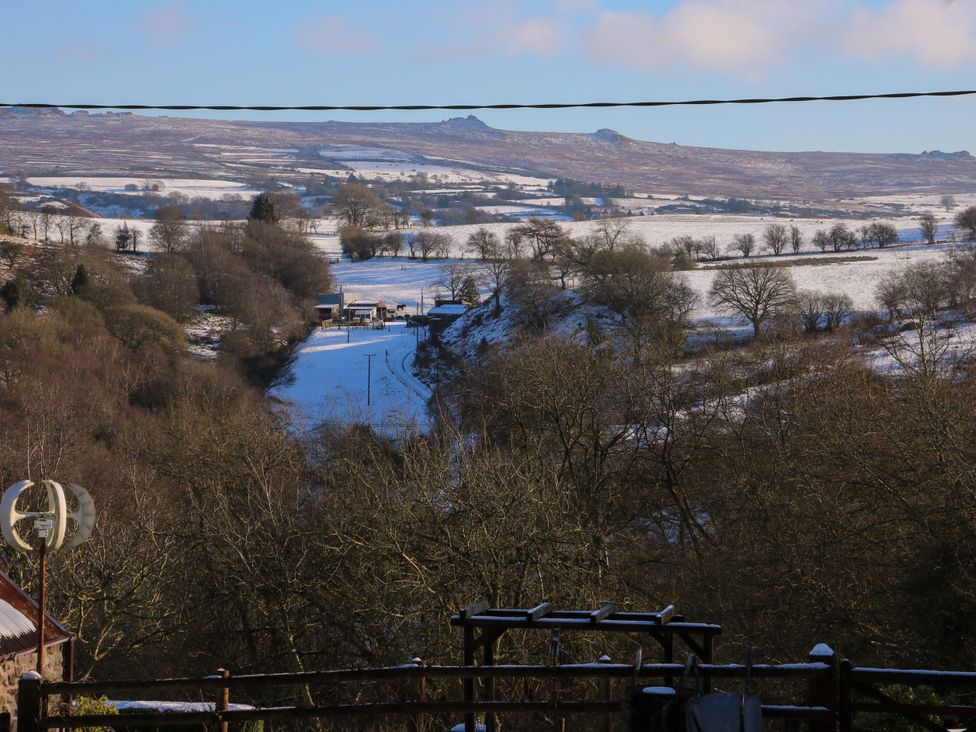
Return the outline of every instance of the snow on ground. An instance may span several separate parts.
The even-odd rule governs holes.
[[[917,331],[910,330],[894,334],[887,339],[888,348],[875,348],[863,353],[863,357],[873,370],[886,374],[898,375],[917,370],[920,362],[918,356],[922,349],[918,345],[923,344],[933,360],[929,367],[947,375],[971,365],[976,355],[976,323],[961,321],[939,324],[927,330],[924,341],[920,340]]]
[[[197,305],[198,314],[191,319],[183,328],[186,335],[187,349],[194,357],[206,361],[216,361],[219,345],[223,334],[231,331],[232,319],[228,316],[217,314],[215,306]]]
[[[803,254],[821,253],[812,246],[812,237],[817,230],[831,228],[834,224],[843,223],[855,230],[876,219],[850,219],[830,218],[817,219],[770,217],[724,214],[667,214],[662,215],[630,217],[626,219],[630,233],[641,236],[652,246],[663,245],[677,236],[690,235],[696,238],[715,236],[721,248],[725,250],[737,234],[753,234],[761,245],[763,229],[770,224],[779,223],[798,226],[804,237]],[[454,243],[450,256],[459,257],[470,254],[466,251],[466,240],[470,234],[482,227],[494,232],[503,240],[506,233],[514,224],[509,222],[433,227],[432,232],[449,235]],[[317,219],[318,229],[322,234],[312,236],[313,243],[325,253],[335,256],[341,253],[337,233],[325,234],[338,230],[338,222],[333,218]],[[915,216],[899,217],[879,217],[875,220],[895,225],[903,242],[915,242],[922,239]],[[582,236],[601,226],[601,221],[569,221],[560,224],[574,237]],[[948,237],[951,232],[951,215],[937,215],[940,222],[940,236]],[[419,226],[403,230],[404,234],[419,231]]]
[[[228,195],[250,198],[258,195],[260,191],[248,188],[243,183],[227,180],[105,177],[61,176],[41,176],[28,178],[27,182],[31,185],[43,188],[62,188],[85,189],[97,192],[109,192],[121,194],[142,195],[147,182],[150,186],[159,185],[159,194],[164,196],[177,193],[193,198],[201,197],[218,200]],[[136,190],[126,190],[126,185],[136,186]]]
[[[418,333],[403,322],[392,322],[383,330],[368,328],[319,328],[297,349],[287,382],[270,390],[271,396],[292,404],[293,417],[311,427],[323,423],[344,425],[366,422],[378,432],[392,436],[418,428],[423,430],[429,423],[426,406],[430,390],[412,374],[412,366]],[[367,403],[367,354],[373,354],[371,403]]]
[[[342,285],[345,291],[355,293],[365,298],[383,300],[389,305],[405,304],[409,314],[424,312],[434,305],[434,296],[442,294],[444,289],[433,284],[439,277],[444,266],[459,260],[432,260],[425,262],[402,257],[380,257],[356,263],[346,259],[330,266],[337,285]],[[482,287],[482,298],[490,295],[490,288]],[[477,265],[477,260],[460,260],[466,264]]]
[[[831,293],[844,293],[851,297],[856,310],[874,310],[877,306],[874,300],[874,291],[881,277],[891,272],[926,261],[943,261],[951,245],[914,245],[881,249],[871,249],[848,252],[818,254],[802,258],[807,261],[835,257],[863,257],[872,259],[816,265],[796,266],[789,269],[798,289],[820,290]],[[702,298],[702,302],[695,313],[695,317],[714,317],[720,314],[707,305],[707,292],[717,272],[706,265],[701,268],[681,273]],[[771,262],[769,257],[760,259],[754,258],[747,261]],[[783,257],[784,262],[794,258]],[[737,263],[748,260],[732,260]]]

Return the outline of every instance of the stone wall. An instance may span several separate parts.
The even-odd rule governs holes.
[[[0,712],[10,712],[12,719],[12,730],[16,729],[16,700],[19,678],[28,672],[36,670],[37,657],[36,653],[26,653],[0,664]],[[46,648],[44,676],[45,680],[61,680],[63,676],[63,651],[66,647],[64,643],[56,646],[50,646]]]

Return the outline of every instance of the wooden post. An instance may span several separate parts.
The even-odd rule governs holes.
[[[606,675],[599,678],[600,696],[600,700],[604,702],[609,702],[611,697],[612,679]],[[613,723],[612,712],[608,710],[603,714],[603,732],[611,732]],[[612,663],[611,656],[604,654],[598,659],[598,663],[603,664],[608,664]]]
[[[427,685],[425,676],[419,676],[417,682],[417,694],[419,702],[423,703],[427,701]],[[422,712],[418,712],[415,718],[414,728],[415,732],[425,732],[426,726],[426,713]],[[425,665],[423,659],[416,657],[410,661],[414,665],[421,668]]]
[[[464,639],[463,662],[463,666],[474,666],[474,630],[470,627],[464,627]],[[475,679],[471,677],[466,677],[463,681],[463,700],[466,702],[474,702]],[[476,732],[475,719],[475,714],[467,711],[464,715],[464,728],[465,732]]]
[[[41,541],[39,551],[39,580],[38,603],[37,632],[37,665],[36,670],[43,678],[45,657],[45,624],[46,602],[46,556],[47,538],[43,537]]]
[[[830,709],[833,713],[833,721],[810,721],[810,732],[836,732],[838,715],[837,692],[838,668],[838,658],[835,652],[827,645],[822,643],[816,645],[809,654],[809,661],[823,663],[828,666],[826,671],[810,679],[808,689],[808,705],[813,706],[821,706]]]
[[[43,710],[42,677],[36,672],[29,672],[23,675],[19,682],[17,696],[17,726],[18,732],[45,732],[43,724]]]
[[[225,685],[220,687],[215,706],[215,711],[219,713],[229,710],[229,686]],[[215,726],[215,732],[228,732],[229,727],[229,723],[225,721],[219,721]],[[228,679],[231,675],[229,670],[221,668],[217,670],[217,677],[224,679]]]
[[[66,643],[66,655],[62,659],[62,680],[70,682],[74,680],[75,655],[76,651],[76,637],[71,636]],[[70,716],[72,712],[73,698],[71,694],[62,695],[62,701],[64,708],[64,714]]]
[[[11,732],[11,716],[10,712],[5,711],[0,713],[0,732]]]
[[[485,644],[483,666],[493,666],[495,662],[495,657],[494,657],[496,641],[495,637],[491,637]],[[495,701],[495,681],[493,677],[489,677],[484,680],[484,698],[489,701]],[[486,732],[496,732],[497,722],[494,712],[487,712],[485,715],[485,724]]]
[[[840,664],[839,675],[839,726],[840,732],[851,732],[852,728],[852,712],[851,708],[852,698],[852,664],[850,660],[845,658]]]

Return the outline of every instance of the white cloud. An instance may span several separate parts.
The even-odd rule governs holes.
[[[161,47],[169,47],[178,42],[184,35],[189,24],[189,19],[182,2],[168,2],[154,5],[140,18],[139,25],[152,42]]]
[[[751,75],[759,74],[799,48],[807,45],[811,29],[819,24],[817,8],[828,8],[832,3],[813,3],[807,0],[785,3],[775,0],[685,0],[663,15],[641,12],[604,11],[599,15],[596,25],[584,35],[584,46],[595,60],[610,63],[623,63],[648,70],[662,70],[677,67]]]
[[[560,52],[563,48],[567,32],[558,23],[542,18],[533,18],[498,30],[495,35],[497,43],[510,54],[530,53],[545,56],[553,56]]]
[[[908,56],[924,66],[943,68],[955,67],[976,59],[976,5],[972,2],[942,2],[938,0],[896,0],[879,9],[858,8],[854,13],[850,25],[844,36],[844,51],[854,57],[876,61],[891,56]]]
[[[908,57],[921,65],[946,68],[976,60],[976,1],[891,0],[879,6],[836,0],[682,0],[665,12],[639,11],[601,11],[594,26],[583,34],[584,50],[597,62],[626,65],[648,71],[683,69],[710,71],[755,78],[772,69],[795,61],[809,50],[850,59],[877,61],[896,56]]]
[[[324,16],[304,23],[296,30],[295,39],[298,44],[309,51],[321,54],[352,53],[372,51],[380,45],[373,36],[350,27],[347,19],[341,16]]]

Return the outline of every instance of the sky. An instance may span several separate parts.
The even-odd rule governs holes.
[[[976,88],[976,0],[400,0],[325,1],[321,0],[1,0],[0,19],[7,30],[0,48],[0,102],[282,104],[516,103],[812,95]],[[772,106],[649,109],[485,111],[475,113],[488,124],[503,129],[588,132],[608,127],[638,139],[740,149],[893,152],[976,150],[976,96],[960,99],[855,102]],[[223,114],[244,119],[431,121],[453,116],[449,112],[345,113],[278,113]]]

